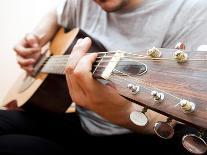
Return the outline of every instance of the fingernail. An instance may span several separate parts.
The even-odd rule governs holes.
[[[88,37],[84,38],[81,42],[82,44],[86,44],[89,40],[89,38]]]
[[[77,40],[77,43],[81,43],[83,39],[81,38]]]

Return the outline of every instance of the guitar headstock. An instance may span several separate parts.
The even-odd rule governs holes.
[[[184,44],[180,44],[179,48],[175,49],[154,48],[147,50],[140,51],[135,53],[130,53],[119,51],[112,52],[104,55],[97,65],[102,67],[97,70],[102,78],[112,81],[119,93],[128,99],[143,106],[145,108],[140,112],[134,112],[130,117],[133,122],[138,125],[143,125],[147,124],[147,117],[144,116],[146,109],[150,109],[170,117],[166,122],[158,122],[155,126],[154,131],[161,137],[166,139],[171,138],[173,134],[173,130],[170,125],[171,119],[174,119],[200,129],[205,130],[207,129],[207,92],[206,94],[207,86],[207,51],[185,51],[185,47]],[[206,143],[197,137],[196,141],[203,144],[200,150],[192,150],[194,148],[189,148],[189,141],[192,145],[192,139],[196,140],[194,136],[183,138],[183,145],[195,152],[201,152],[206,151]],[[160,127],[164,127],[166,132],[163,137]],[[136,118],[143,118],[140,120]]]

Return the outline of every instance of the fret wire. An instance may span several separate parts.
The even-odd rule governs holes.
[[[105,53],[101,60],[99,62],[96,68],[94,69],[93,74],[95,73],[98,67],[103,60],[106,55],[106,53]]]

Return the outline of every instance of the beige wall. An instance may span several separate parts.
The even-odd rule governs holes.
[[[15,54],[12,49],[12,48],[19,39],[23,37],[25,33],[30,31],[33,29],[40,19],[43,13],[52,5],[56,3],[56,0],[1,0],[0,3],[0,103],[10,87],[11,87],[14,82],[14,81],[21,72],[21,71],[16,62],[16,59]]]

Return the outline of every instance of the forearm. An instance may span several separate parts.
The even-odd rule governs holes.
[[[44,45],[53,38],[54,34],[57,32],[60,27],[57,22],[57,17],[56,8],[54,7],[50,9],[43,17],[40,22],[35,28],[32,33],[33,33],[38,37],[40,41],[40,45],[42,46]]]

